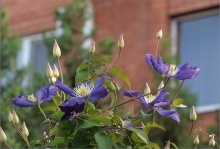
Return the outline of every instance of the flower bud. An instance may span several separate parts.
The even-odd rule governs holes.
[[[47,74],[48,78],[50,78],[54,76],[53,70],[52,69],[49,63],[48,62],[47,70]]]
[[[59,77],[59,72],[57,67],[54,63],[54,68],[53,73],[56,78]]]
[[[164,88],[164,83],[165,82],[161,81],[158,87],[158,90],[162,90],[160,89]]]
[[[9,122],[12,122],[13,120],[13,116],[11,112],[12,111],[9,111],[8,118]]]
[[[197,135],[194,140],[194,144],[197,145],[199,145],[199,135]]]
[[[209,146],[214,147],[216,143],[214,137],[214,133],[213,135],[212,133],[211,138],[209,142]]]
[[[145,85],[144,94],[150,94],[151,91],[149,86],[147,82]]]
[[[22,134],[26,137],[28,137],[29,136],[29,132],[25,122],[23,122],[22,129]]]
[[[93,41],[89,49],[90,54],[94,54],[96,50],[95,41]]]
[[[56,80],[56,76],[55,78],[54,76],[50,78],[50,81],[53,85],[55,83],[57,79]]]
[[[166,145],[165,145],[164,149],[170,149],[170,140],[168,140]]]
[[[53,50],[53,54],[55,58],[59,58],[61,55],[61,51],[58,44],[56,40],[54,42]]]
[[[192,106],[190,113],[190,119],[191,121],[195,121],[197,118],[197,116],[196,111],[194,106]]]
[[[156,36],[156,38],[161,39],[162,39],[163,33],[161,28],[157,33]]]
[[[12,122],[16,125],[20,124],[19,123],[19,118],[14,109],[12,112],[13,117]]]
[[[123,37],[123,35],[122,33],[118,41],[118,48],[124,48],[125,45]]]
[[[7,137],[5,133],[1,127],[0,128],[0,141],[2,142],[6,142],[7,141]]]

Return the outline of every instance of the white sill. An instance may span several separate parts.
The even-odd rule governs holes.
[[[201,106],[196,106],[196,110],[198,113],[202,113],[213,112],[219,110],[220,110],[220,104],[213,104],[209,105]]]

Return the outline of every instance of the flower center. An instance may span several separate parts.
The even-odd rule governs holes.
[[[27,99],[31,101],[36,102],[37,100],[33,94],[29,95],[28,95]]]
[[[176,73],[180,70],[175,66],[177,65],[172,64],[171,63],[170,68],[168,72],[169,75],[172,76],[176,75]]]
[[[82,85],[75,87],[74,89],[76,96],[81,97],[85,97],[89,95],[93,88],[92,86],[82,84]]]
[[[155,95],[150,94],[144,97],[144,98],[147,103],[149,103],[153,101],[156,97]]]

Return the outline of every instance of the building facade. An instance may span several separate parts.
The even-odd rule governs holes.
[[[162,53],[167,53],[176,54],[179,56],[181,63],[188,62],[193,65],[199,65],[201,68],[201,73],[198,78],[187,84],[198,96],[198,111],[203,113],[200,118],[199,125],[203,126],[216,125],[214,110],[220,109],[220,89],[218,85],[220,82],[219,74],[220,76],[220,45],[219,43],[220,39],[219,35],[220,31],[219,26],[219,0],[92,0],[88,0],[91,5],[93,13],[92,21],[97,29],[95,40],[98,41],[104,37],[113,37],[116,41],[122,32],[125,38],[126,46],[123,50],[119,64],[128,74],[131,79],[133,89],[139,89],[144,85],[143,80],[153,83],[152,81],[153,77],[149,70],[149,66],[145,63],[145,54],[149,53],[153,53],[156,46],[155,34],[159,29],[163,29],[164,35],[164,39],[169,40],[171,44],[171,50],[160,48]],[[25,60],[21,63],[21,67],[29,63],[33,60],[43,59],[42,64],[46,63],[48,51],[46,51],[42,41],[42,32],[46,29],[59,32],[58,28],[59,24],[54,18],[54,9],[61,7],[69,3],[69,0],[47,0],[49,1],[41,0],[36,1],[32,0],[22,0],[18,1],[12,0],[2,0],[0,5],[6,6],[9,12],[9,19],[11,34],[19,34],[22,38],[22,47],[20,55],[25,56]],[[44,52],[44,59],[37,54]],[[41,66],[36,66],[36,69],[42,70]]]

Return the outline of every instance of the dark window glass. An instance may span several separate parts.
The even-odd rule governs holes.
[[[179,22],[179,42],[180,54],[182,63],[187,62],[194,66],[198,65],[201,69],[201,71],[197,78],[191,80],[186,83],[192,92],[196,93],[198,100],[197,105],[201,106],[220,103],[220,23],[219,14],[215,15],[202,17],[188,21]]]
[[[33,43],[32,41],[31,56],[31,64],[33,67],[33,69],[37,72],[41,74],[45,74],[46,70],[46,67],[48,59],[48,51],[43,41],[34,41]]]

